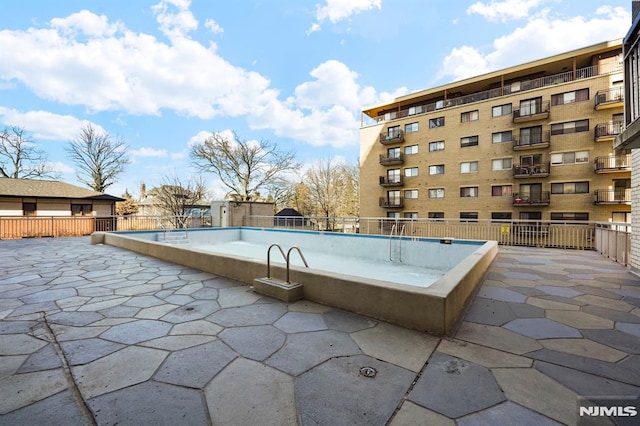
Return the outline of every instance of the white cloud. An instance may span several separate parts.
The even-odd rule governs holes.
[[[339,147],[358,144],[359,115],[361,106],[379,101],[390,94],[378,94],[373,87],[362,87],[357,83],[358,75],[341,62],[333,60],[324,62],[311,71],[311,80],[298,85],[292,96],[282,100],[280,91],[271,87],[269,79],[260,74],[233,65],[217,54],[215,44],[204,45],[187,35],[198,26],[189,9],[189,0],[164,0],[152,7],[160,27],[167,35],[170,41],[164,42],[148,34],[131,31],[122,24],[109,22],[107,18],[86,11],[50,21],[48,27],[23,30],[0,30],[0,81],[18,82],[40,97],[61,104],[82,106],[90,112],[114,111],[122,115],[161,115],[163,110],[171,110],[180,115],[208,119],[218,116],[231,117],[245,116],[253,128],[272,129],[277,135],[299,140],[315,146],[330,145]],[[370,7],[380,7],[381,1],[357,2],[350,8],[344,3],[330,1],[321,16],[332,21]],[[69,125],[75,134],[80,127],[74,118]],[[60,138],[68,139],[69,131],[60,131]]]
[[[479,2],[472,4],[467,10],[467,14],[477,14],[482,16],[486,19],[493,22],[506,22],[513,19],[522,19],[527,17],[532,9],[544,3],[547,0],[506,0],[502,1],[492,0],[488,3]]]
[[[217,23],[212,19],[207,19],[205,22],[205,27],[211,32],[215,34],[220,34],[224,32],[224,29]]]
[[[317,22],[313,23],[307,31],[307,35],[317,31],[320,31],[322,22],[328,21],[335,24],[340,21],[348,18],[352,15],[358,14],[369,10],[376,9],[380,10],[382,7],[382,0],[327,0],[324,5],[316,4],[316,18]]]
[[[101,126],[86,120],[81,120],[70,115],[62,115],[44,111],[30,111],[24,112],[0,106],[0,121],[5,125],[15,125],[23,128],[33,135],[34,139],[55,140],[69,141],[76,138],[79,134],[81,128],[90,123],[98,132],[106,132]]]
[[[190,32],[198,29],[198,22],[189,9],[190,4],[190,0],[162,0],[151,8],[156,15],[156,19],[160,26],[160,30],[171,39],[178,37],[184,37]]]
[[[249,124],[256,129],[272,129],[276,135],[302,140],[314,146],[330,145],[336,147],[354,146],[359,143],[358,131],[360,123],[360,113],[362,106],[405,93],[407,88],[402,88],[392,95],[387,93],[378,94],[373,87],[361,87],[357,82],[358,75],[341,62],[330,59],[317,67],[309,74],[316,79],[302,83],[294,89],[295,96],[287,98],[285,102],[279,101],[273,92],[267,103],[253,111],[248,118]]]
[[[529,20],[525,26],[518,28],[511,33],[494,40],[492,50],[485,53],[474,47],[464,46],[452,49],[451,53],[444,59],[439,78],[452,77],[453,81],[542,58],[575,49],[623,37],[628,29],[631,21],[630,13],[621,7],[601,6],[590,16],[578,16],[570,18],[551,18],[546,11]]]
[[[137,157],[159,157],[163,158],[168,156],[167,150],[161,149],[160,150],[148,147],[144,147],[137,149],[133,149],[128,151],[132,156]]]

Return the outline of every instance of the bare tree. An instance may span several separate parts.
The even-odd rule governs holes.
[[[204,171],[214,173],[229,191],[227,196],[238,201],[255,201],[259,196],[261,188],[271,192],[284,181],[286,172],[296,171],[299,167],[295,160],[293,153],[280,151],[276,145],[264,140],[256,142],[242,140],[234,131],[232,140],[219,133],[213,133],[204,143],[192,145],[190,154],[195,166]]]
[[[345,177],[342,171],[342,165],[334,163],[330,160],[320,160],[305,173],[304,179],[309,191],[309,198],[326,220],[326,229],[333,229],[330,218],[336,215],[345,186]]]
[[[23,128],[16,126],[9,126],[4,128],[0,134],[0,169],[3,175],[12,178],[23,178],[27,179],[40,178],[46,178],[55,179],[59,178],[60,174],[54,170],[47,161],[47,156],[45,152],[37,149],[36,144]]]
[[[199,205],[202,205],[203,201],[207,196],[207,191],[205,185],[200,177],[192,177],[187,179],[179,177],[177,174],[162,177],[162,184],[158,187],[153,189],[150,193],[158,204],[158,208],[166,215],[170,216],[170,221],[175,228],[181,228],[185,227],[185,221],[190,216],[192,209]]]
[[[79,180],[97,192],[103,192],[111,185],[116,182],[117,177],[124,171],[126,166],[130,161],[126,153],[128,147],[121,138],[112,138],[108,133],[99,133],[91,124],[83,126],[77,139],[70,142],[65,149],[78,168],[77,175]]]

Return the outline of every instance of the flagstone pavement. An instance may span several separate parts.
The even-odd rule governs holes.
[[[238,282],[110,246],[89,244],[89,237],[0,241],[0,425],[349,425],[538,425],[577,424],[579,397],[632,399],[640,396],[640,281],[623,267],[591,251],[502,247],[460,325],[447,337],[434,336],[306,301],[288,304],[262,297]]]

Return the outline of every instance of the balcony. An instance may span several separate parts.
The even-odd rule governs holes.
[[[611,121],[613,122],[603,123],[597,124],[594,131],[594,142],[609,142],[614,140],[617,135],[621,134],[624,128],[624,123],[621,121]]]
[[[532,165],[526,165],[514,164],[513,169],[513,178],[543,178],[549,176],[550,164],[549,162],[545,163],[538,164]]]
[[[389,155],[380,155],[380,157],[379,164],[385,166],[400,165],[404,164],[404,157],[402,153],[397,153],[399,154]]]
[[[544,102],[537,102],[524,108],[514,109],[513,112],[513,122],[516,123],[539,120],[546,119],[550,116],[550,101],[546,101]]]
[[[395,177],[381,176],[379,178],[379,182],[380,186],[387,187],[399,187],[403,186],[403,180],[402,176]]]
[[[386,198],[382,197],[379,200],[379,206],[385,208],[402,208],[403,206],[403,197],[390,198]]]
[[[515,207],[549,206],[550,202],[550,191],[542,191],[535,193],[524,193],[520,194],[516,193],[513,196],[512,205]]]
[[[623,72],[623,65],[617,64],[595,65],[579,69],[574,72],[570,71],[544,76],[539,78],[513,82],[500,87],[487,90],[461,94],[456,96],[450,96],[446,99],[432,100],[421,104],[404,107],[390,111],[380,111],[375,119],[378,123],[385,122],[453,107],[470,104],[484,100],[498,98],[507,95],[529,91],[573,81],[591,78],[600,75],[617,74]]]
[[[629,171],[631,170],[631,154],[622,154],[624,155],[610,156],[603,156],[597,157],[594,161],[594,171],[597,173],[611,173]]]
[[[396,131],[385,133],[380,134],[380,143],[384,145],[387,145],[401,143],[404,141],[404,132],[401,130],[397,130],[399,131]]]
[[[530,136],[531,135],[521,136],[513,135],[513,150],[515,151],[535,149],[546,148],[550,146],[550,131],[542,132],[542,135]]]
[[[623,108],[624,96],[624,86],[617,87],[598,91],[595,96],[594,105],[594,109],[598,110],[610,108]]]
[[[616,189],[600,189],[594,191],[594,203],[597,205],[618,205],[622,204],[631,205],[631,188],[618,188]]]

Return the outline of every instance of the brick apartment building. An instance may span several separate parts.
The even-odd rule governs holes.
[[[403,96],[387,103],[371,106],[363,110],[363,122],[360,132],[360,217],[482,219],[496,219],[629,222],[631,207],[631,154],[626,150],[614,151],[612,142],[624,129],[623,105],[624,97],[622,39],[591,46]]]

